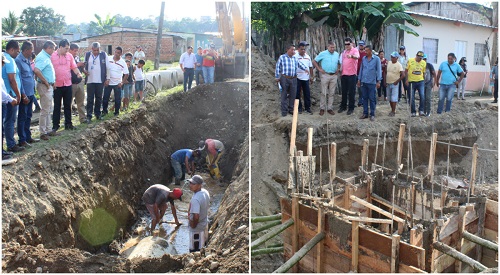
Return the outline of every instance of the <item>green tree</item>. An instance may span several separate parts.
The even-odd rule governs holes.
[[[20,22],[25,25],[24,32],[28,35],[35,35],[39,36],[44,35],[53,35],[60,34],[64,30],[66,25],[64,15],[56,14],[52,8],[47,8],[42,5],[34,8],[31,7],[24,9],[20,17]]]
[[[19,18],[17,17],[13,11],[9,11],[9,13],[7,17],[6,18],[2,18],[2,34],[9,35],[13,35],[18,34],[22,32],[23,25],[19,22]]]
[[[119,26],[121,25],[116,22],[116,15],[112,17],[111,18],[109,12],[104,20],[99,15],[95,14],[94,15],[97,20],[95,21],[91,21],[89,28],[90,32],[97,32],[97,34],[102,34],[109,33],[111,32],[113,27]]]

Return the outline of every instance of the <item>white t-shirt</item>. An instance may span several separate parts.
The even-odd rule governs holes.
[[[140,81],[144,80],[144,76],[143,69],[138,67],[139,66],[135,66],[134,69],[134,73],[135,79],[136,81]]]
[[[102,83],[101,75],[100,54],[96,55],[98,56],[96,57],[91,53],[89,57],[88,64],[88,76],[87,83]],[[105,61],[107,65],[108,64],[108,60]],[[107,59],[107,55],[105,55],[106,57]]]
[[[124,74],[128,74],[128,68],[124,60],[121,57],[118,61],[114,61],[113,56],[108,56],[108,63],[107,68],[108,72],[107,76],[110,81],[109,80],[109,85],[117,85],[122,82],[122,78]]]
[[[297,52],[295,55],[299,61],[299,62],[303,63],[306,67],[310,68],[314,67],[313,66],[310,56],[306,53],[305,52],[305,56],[302,56]],[[299,67],[297,69],[297,78],[301,80],[308,80],[310,79],[309,70],[307,73]]]
[[[145,59],[145,52],[143,51],[136,51],[134,54],[133,59],[134,57],[134,63],[136,63],[141,59]]]
[[[201,190],[195,193],[191,199],[190,204],[190,216],[193,214],[199,214],[199,220],[196,228],[189,227],[190,232],[203,232],[208,224],[208,211],[210,204],[210,197],[208,191],[203,188]],[[188,218],[192,219],[192,217]]]

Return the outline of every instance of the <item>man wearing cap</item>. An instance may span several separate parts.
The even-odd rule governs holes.
[[[462,80],[459,84],[457,88],[458,90],[457,95],[457,99],[465,100],[465,89],[467,81],[467,74],[468,72],[466,62],[467,62],[466,57],[462,57],[459,62],[459,64],[461,67],[464,73],[463,72],[464,75]]]
[[[431,111],[432,91],[436,77],[436,73],[434,68],[432,64],[428,62],[427,61],[427,56],[428,55],[424,54],[423,59],[426,63],[425,84],[425,114],[426,116],[430,116]]]
[[[189,223],[190,241],[190,252],[200,251],[200,249],[206,245],[206,241],[208,237],[208,211],[210,204],[210,196],[207,190],[202,187],[204,183],[203,179],[200,175],[195,175],[190,179],[188,180],[190,184],[189,186],[190,190],[194,193],[192,197],[189,205],[188,214]]]
[[[398,58],[398,53],[394,51],[390,54],[391,61],[387,63],[386,75],[384,78],[384,84],[387,88],[387,93],[389,98],[391,109],[389,116],[395,116],[395,112],[398,100],[399,90],[400,83],[403,78],[404,80],[405,72],[403,66],[399,63]]]
[[[298,68],[302,69],[305,73],[309,73],[309,68],[299,61],[295,55],[295,46],[292,44],[288,44],[286,53],[281,55],[278,60],[276,64],[275,75],[275,80],[280,83],[282,89],[281,94],[281,113],[284,118],[288,114],[286,113],[293,114],[294,105],[294,101],[296,97],[297,87],[297,80],[296,82]]]
[[[200,76],[203,77],[203,72],[202,67],[203,59],[202,52],[203,50],[201,46],[197,48],[197,52],[195,55],[196,60],[196,64],[194,72],[194,77],[196,81],[196,84],[197,86],[201,84],[200,80]]]
[[[193,79],[194,75],[194,71],[196,66],[197,61],[194,52],[193,54],[193,49],[192,45],[187,47],[187,52],[183,53],[180,58],[179,64],[184,74],[184,83],[183,81],[184,92],[191,89]]]
[[[462,69],[455,61],[456,57],[454,53],[449,53],[447,57],[448,60],[441,63],[437,75],[436,80],[436,84],[439,89],[439,99],[437,111],[438,115],[442,113],[445,99],[446,99],[446,107],[445,112],[449,112],[451,109],[452,102],[456,88],[460,82],[463,78]]]
[[[409,58],[405,73],[408,77],[407,76],[406,84],[409,88],[411,92],[410,101],[411,99],[411,116],[414,117],[416,116],[415,95],[415,91],[418,90],[420,99],[419,106],[419,115],[424,116],[425,97],[424,90],[424,83],[426,66],[426,62],[422,59],[424,54],[422,51],[418,51],[415,58]]]
[[[498,59],[496,60],[491,72],[491,77],[494,85],[493,90],[494,101],[491,103],[497,103],[498,93]]]
[[[357,76],[357,72],[359,53],[358,49],[352,46],[353,44],[352,39],[348,37],[344,39],[345,50],[343,52],[341,56],[341,65],[342,75],[341,79],[342,95],[341,104],[338,113],[342,113],[343,111],[347,110],[347,115],[352,115],[355,105],[355,96]]]
[[[398,62],[402,65],[404,69],[406,69],[408,62],[408,58],[406,54],[406,49],[404,45],[401,45],[399,49],[399,53]],[[408,88],[406,82],[408,75],[406,74],[404,79],[401,82],[399,88],[399,92],[398,99],[401,99],[404,90],[404,92],[405,98],[407,103],[410,103],[408,99],[408,92],[407,94]]]
[[[11,96],[8,92],[4,82],[3,78],[4,77],[0,78],[0,88],[2,91],[2,132],[4,132],[4,120],[6,116],[7,112],[7,106],[8,104],[12,106],[17,106],[17,101],[15,97]],[[12,158],[12,152],[4,151],[3,142],[3,134],[2,136],[2,160],[6,160]],[[3,65],[11,63],[10,62],[2,53],[2,71],[6,70],[5,69]]]
[[[380,60],[378,56],[372,54],[372,49],[370,45],[367,45],[365,48],[366,56],[362,58],[361,68],[359,73],[357,86],[361,88],[363,99],[363,114],[359,119],[365,119],[369,116],[371,121],[375,121],[376,95],[377,89],[379,88],[382,80],[382,71],[381,64]]]
[[[365,42],[364,40],[360,40],[357,48],[359,52],[358,64],[357,69],[357,79],[359,82],[359,75],[362,61],[363,57],[364,57],[367,55],[365,51]],[[358,92],[358,105],[356,106],[360,107],[363,106],[363,100],[362,91],[360,87],[357,88]]]
[[[203,75],[204,83],[214,83],[215,59],[216,61],[217,56],[217,52],[215,50],[215,44],[211,43],[213,44],[210,44],[210,48],[202,51],[202,55],[203,59],[202,66]]]
[[[145,53],[140,45],[139,45],[137,46],[136,47],[136,52],[134,53],[132,62],[136,65],[137,65],[137,62],[142,59],[144,60],[145,58]]]
[[[221,141],[213,139],[206,139],[205,141],[201,140],[198,145],[199,145],[198,151],[207,150],[207,156],[206,160],[211,176],[212,176],[218,179],[220,178],[218,163],[221,157],[225,150],[224,145]]]
[[[175,152],[171,155],[171,164],[174,171],[175,181],[175,185],[180,185],[180,181],[185,179],[186,171],[190,175],[194,174],[195,169],[194,158],[201,155],[199,150],[184,149],[180,149]]]
[[[41,108],[39,120],[39,125],[40,139],[44,140],[48,140],[50,135],[58,135],[58,133],[51,131],[52,127],[50,125],[50,113],[53,107],[53,86],[55,82],[55,73],[54,68],[50,59],[51,55],[54,53],[56,44],[53,41],[49,40],[44,43],[42,51],[35,57],[35,67],[34,72],[37,77],[37,90],[40,96],[40,106]]]
[[[21,74],[15,61],[14,60],[18,55],[20,51],[20,47],[18,41],[10,40],[6,46],[6,50],[3,54],[9,62],[5,64],[2,70],[2,77],[7,89],[7,91],[11,96],[16,98],[18,104],[22,101],[24,104],[28,104],[29,100],[25,94],[22,85],[21,78]],[[24,150],[24,147],[17,145],[14,137],[16,120],[18,113],[18,105],[12,106],[10,103],[7,107],[7,112],[4,125],[5,129],[5,135],[7,146],[7,150],[11,152],[18,152]]]
[[[299,61],[309,68],[307,72],[298,67],[297,72],[297,86],[296,99],[299,99],[299,105],[298,107],[299,113],[302,113],[303,108],[301,99],[301,95],[300,91],[303,90],[304,103],[305,111],[312,115],[311,107],[310,90],[310,84],[313,80],[311,76],[313,75],[313,64],[310,57],[306,52],[306,47],[310,45],[305,41],[300,41],[297,52],[295,55]]]
[[[160,184],[154,184],[147,189],[144,193],[142,199],[151,216],[152,221],[150,231],[152,236],[157,224],[159,224],[164,215],[166,210],[168,207],[167,202],[169,202],[171,206],[171,211],[177,226],[182,225],[178,220],[176,213],[176,209],[173,201],[177,199],[182,201],[182,197],[183,193],[181,189],[175,188],[172,190],[165,186]]]
[[[335,44],[333,41],[329,41],[327,50],[323,51],[313,60],[313,64],[320,73],[321,83],[320,110],[320,115],[324,115],[325,109],[331,115],[335,114],[333,107],[334,94],[336,93],[337,89],[338,75],[340,71],[341,64],[339,52],[335,51]]]

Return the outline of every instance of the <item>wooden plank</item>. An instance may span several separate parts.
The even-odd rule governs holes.
[[[351,203],[349,197],[350,197],[350,193],[351,189],[349,184],[347,184],[345,185],[344,198],[344,208],[348,210],[351,210]]]
[[[478,148],[478,144],[476,143],[474,143],[472,150],[472,160],[471,171],[470,190],[470,194],[473,195],[475,190],[475,184],[476,170],[477,164]]]
[[[344,218],[350,221],[353,221],[365,223],[377,223],[388,224],[392,224],[392,221],[387,219],[381,219],[364,217],[360,217],[344,216]]]
[[[400,239],[401,239],[400,235],[394,234],[392,236],[391,256],[391,273],[399,273],[399,255]]]
[[[299,244],[298,240],[299,234],[299,223],[298,221],[300,220],[299,215],[299,198],[297,197],[292,197],[292,219],[296,221],[293,226],[292,235],[292,257],[299,249]],[[292,268],[293,272],[296,273],[298,272],[297,265],[294,265]]]
[[[351,195],[350,198],[352,200],[360,204],[385,216],[389,218],[392,218],[393,216],[392,214],[380,208],[361,199],[355,196]],[[403,223],[406,221],[405,220],[396,216],[394,216],[394,221],[398,222],[399,223]]]
[[[336,177],[336,158],[337,146],[335,142],[332,142],[330,148],[330,161],[329,159],[330,167],[330,182],[331,184]]]
[[[484,227],[491,230],[499,232],[498,231],[498,216],[490,215],[491,214],[486,214],[485,222]]]
[[[381,204],[390,209],[392,208],[392,204],[388,201],[373,193],[372,192],[371,200]],[[404,216],[405,214],[405,210],[400,207],[396,205],[394,207],[395,212]],[[408,213],[406,213],[407,217],[410,218],[411,218],[410,214]]]
[[[292,125],[291,135],[290,146],[289,155],[292,156],[294,155],[294,151],[296,139],[296,135],[298,116],[298,109],[299,101],[297,98],[294,103],[294,108],[293,112]]]
[[[423,232],[419,230],[418,232],[415,228],[412,228],[410,231],[410,244],[418,247],[422,247],[423,245]]]
[[[400,171],[400,167],[402,158],[403,150],[403,140],[405,132],[405,124],[400,124],[400,128],[399,132],[397,150],[397,159],[396,164],[395,171]]]
[[[358,273],[390,273],[390,256],[388,257],[372,250],[366,249],[365,247],[359,246],[359,262]]]
[[[316,253],[316,272],[319,273],[323,273],[324,271],[322,262],[323,262],[322,258],[324,255],[323,251],[324,247],[324,242],[323,240],[318,243]],[[323,232],[324,224],[324,217],[323,208],[319,207],[321,208],[318,208],[318,220],[317,233],[319,233]]]
[[[425,253],[426,253],[425,249],[403,242],[401,242],[399,248],[400,262],[404,262],[402,263],[409,265],[414,266],[420,269],[425,270]]]
[[[399,268],[399,273],[427,273],[424,270],[417,268],[413,266],[411,266],[400,263]]]
[[[459,216],[455,215],[445,222],[445,223],[441,228],[440,232],[439,233],[439,239],[443,240],[444,239],[448,236],[450,236],[454,232],[458,230],[458,222]],[[476,213],[474,212],[467,212],[465,216],[465,225],[466,225],[477,219]]]
[[[465,222],[466,206],[460,206],[459,210],[458,225],[458,241],[456,246],[456,250],[460,252],[462,252],[462,247],[464,239],[463,238],[463,233],[465,229]],[[460,260],[456,260],[455,263],[455,272],[460,273],[462,269],[462,263]]]
[[[362,152],[361,161],[361,165],[364,171],[367,171],[368,167],[368,157],[369,141],[368,139],[364,139],[363,142]]]
[[[312,156],[312,146],[313,132],[313,128],[308,128],[308,134],[307,151],[307,156]]]
[[[452,257],[448,255],[442,253],[441,255],[434,260],[435,266],[433,273],[441,273],[449,267],[451,266],[455,266],[455,259]],[[463,245],[462,248],[463,254],[467,254],[472,251],[473,251],[476,246],[475,244],[466,240]]]
[[[485,228],[484,231],[484,238],[488,240],[498,242],[498,231],[495,231],[488,228]]]
[[[433,181],[434,173],[434,169],[435,155],[437,140],[437,133],[433,133],[431,139],[430,153],[429,160],[428,171],[427,176],[431,182]]]
[[[351,271],[357,273],[358,271],[358,265],[359,245],[359,222],[353,220],[352,225],[352,252],[352,260]]]
[[[487,214],[492,214],[498,216],[498,203],[499,202],[488,199],[486,201],[486,210]]]

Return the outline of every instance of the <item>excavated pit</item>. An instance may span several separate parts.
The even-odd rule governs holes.
[[[3,252],[2,270],[8,272],[35,272],[38,267],[51,272],[163,272],[184,270],[188,272],[198,266],[187,263],[186,258],[193,259],[193,254],[178,256],[167,255],[160,259],[142,259],[126,260],[114,254],[119,246],[133,235],[133,225],[144,216],[145,208],[141,200],[143,192],[152,184],[161,183],[168,186],[173,182],[169,156],[176,150],[183,148],[196,148],[200,139],[217,138],[225,144],[226,152],[220,163],[223,188],[209,178],[203,168],[197,171],[207,179],[207,189],[212,192],[211,217],[211,230],[213,234],[209,242],[209,249],[196,257],[212,254],[214,260],[227,249],[230,255],[241,254],[240,248],[232,247],[234,243],[241,243],[244,250],[244,239],[248,237],[248,214],[244,210],[248,205],[248,173],[248,82],[231,82],[197,86],[187,93],[179,93],[149,101],[133,112],[74,133],[65,133],[55,142],[43,143],[19,157],[18,164],[4,168],[2,174],[2,232]],[[215,271],[248,270],[248,258],[246,267],[238,262],[238,268],[226,256],[227,261],[221,260]],[[90,230],[100,234],[82,234],[81,220],[88,216],[99,217],[102,222],[90,225]],[[179,205],[180,211],[187,211],[187,202]],[[239,218],[231,217],[228,212],[239,212]],[[227,210],[226,201],[233,201],[232,209]],[[227,231],[234,231],[232,234],[219,235]],[[150,267],[151,262],[157,262],[157,267]],[[226,189],[233,193],[224,196]],[[185,253],[187,249],[180,249],[179,254]],[[185,233],[176,232],[177,238]],[[185,192],[190,193],[186,185]]]

